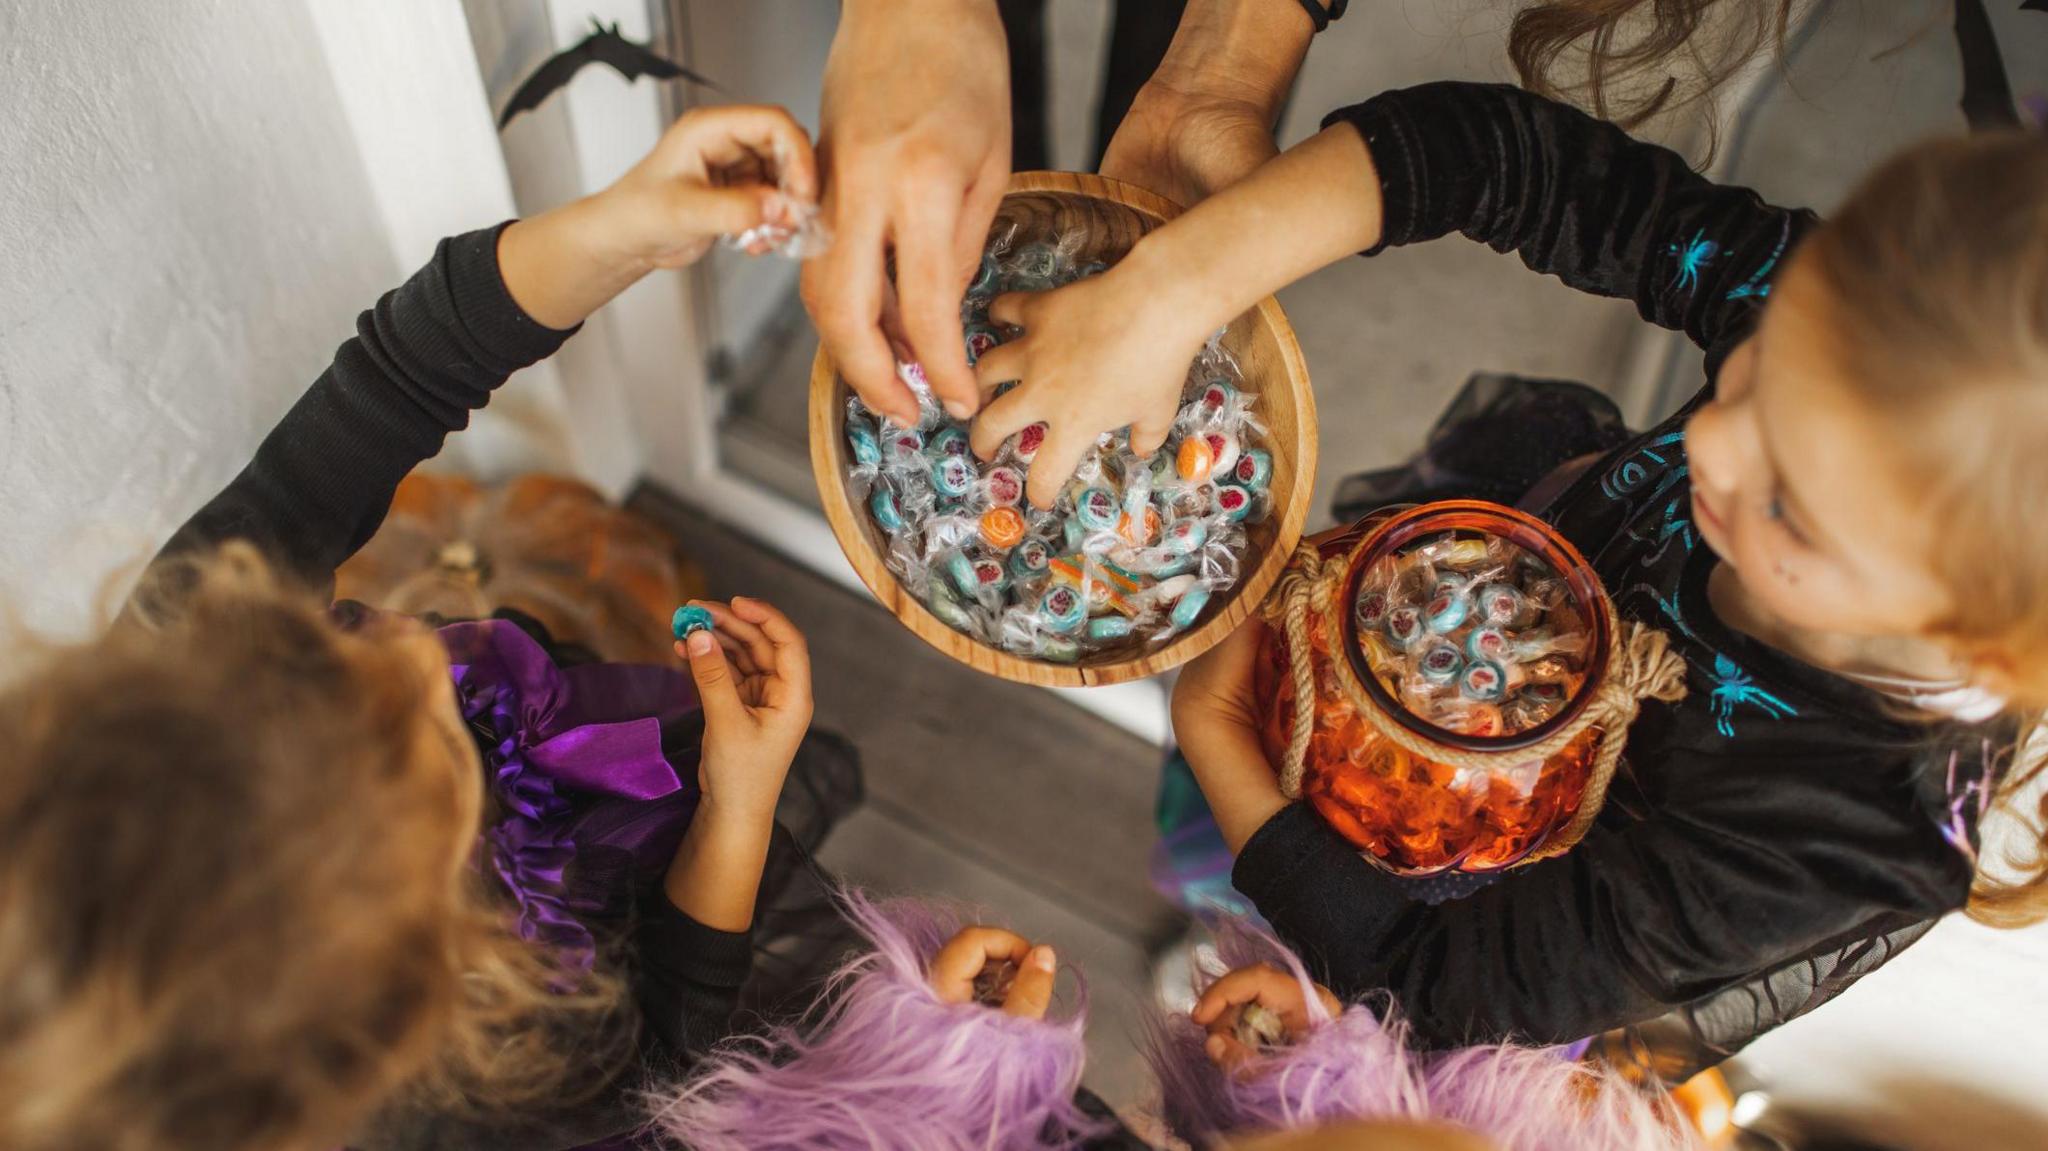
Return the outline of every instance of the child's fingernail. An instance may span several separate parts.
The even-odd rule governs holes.
[[[948,401],[945,406],[947,411],[956,419],[966,419],[972,415],[972,409],[963,401]]]
[[[689,653],[694,656],[709,655],[713,650],[715,643],[709,631],[699,630],[690,634],[685,641]]]
[[[1056,965],[1056,957],[1052,948],[1048,946],[1040,946],[1033,949],[1028,958],[1029,965],[1038,970],[1049,972],[1054,970]]]

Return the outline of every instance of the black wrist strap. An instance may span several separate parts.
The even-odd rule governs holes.
[[[1348,0],[1328,0],[1327,6],[1317,0],[1299,0],[1300,4],[1310,17],[1317,33],[1325,31],[1331,22],[1342,17],[1348,4]]]

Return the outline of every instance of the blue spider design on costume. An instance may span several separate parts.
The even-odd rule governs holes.
[[[1773,271],[1789,242],[1791,220],[1789,216],[1781,225],[1781,234],[1771,254],[1748,279],[1728,292],[1724,298],[1731,301],[1748,298],[1764,299],[1770,295],[1772,284],[1766,279]]]
[[[1773,720],[1797,716],[1796,708],[1758,686],[1751,675],[1724,654],[1716,652],[1712,677],[1716,682],[1709,696],[1718,732],[1727,738],[1734,735],[1733,713],[1737,706],[1746,704],[1756,707]]]
[[[1759,709],[1768,719],[1777,720],[1800,715],[1796,707],[1759,686],[1752,675],[1726,655],[1715,650],[1712,672],[1705,673],[1712,682],[1709,698],[1717,732],[1726,738],[1735,736],[1735,710],[1746,705]],[[1654,587],[1643,583],[1633,590],[1649,597],[1677,630],[1687,639],[1702,646],[1708,646],[1687,624],[1679,607],[1675,590],[1670,596],[1660,595]]]
[[[1701,230],[1688,243],[1667,245],[1667,252],[1678,258],[1678,270],[1673,282],[1673,288],[1689,292],[1697,288],[1701,273],[1709,266],[1721,250],[1718,242],[1705,240]]]

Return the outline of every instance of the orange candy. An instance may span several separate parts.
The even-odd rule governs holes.
[[[1198,435],[1190,435],[1183,441],[1179,450],[1176,463],[1178,475],[1184,480],[1199,482],[1207,479],[1214,467],[1215,457],[1213,450],[1205,437]]]
[[[1005,506],[998,506],[986,511],[979,521],[979,533],[988,545],[999,550],[1009,550],[1023,539],[1026,529],[1025,519],[1016,508]]]
[[[1159,512],[1149,504],[1145,507],[1142,519],[1134,518],[1128,511],[1121,516],[1118,529],[1119,534],[1124,541],[1135,547],[1146,547],[1158,540],[1163,525]]]

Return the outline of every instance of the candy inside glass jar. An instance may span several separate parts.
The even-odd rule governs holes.
[[[1309,619],[1306,638],[1316,657],[1317,711],[1303,763],[1302,794],[1330,825],[1387,869],[1404,874],[1490,870],[1522,860],[1579,809],[1601,733],[1589,726],[1554,749],[1543,747],[1580,712],[1605,669],[1608,623],[1596,580],[1573,549],[1538,520],[1492,505],[1456,501],[1384,516],[1339,543],[1345,565],[1336,611]],[[1282,644],[1275,644],[1260,665],[1261,697],[1273,701],[1265,732],[1269,754],[1284,748],[1294,713]]]

